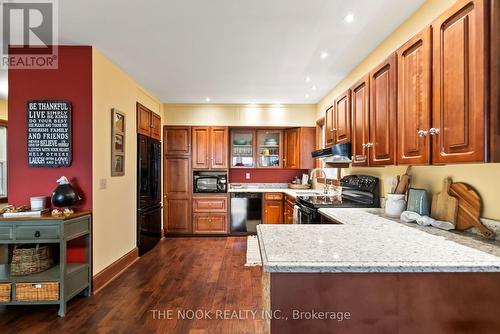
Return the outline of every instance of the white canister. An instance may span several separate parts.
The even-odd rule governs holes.
[[[406,207],[405,194],[387,194],[387,196],[385,204],[385,212],[388,216],[395,217],[399,217]]]
[[[47,198],[42,196],[39,196],[35,197],[31,197],[30,200],[31,211],[41,211],[45,209],[46,207],[46,200]]]

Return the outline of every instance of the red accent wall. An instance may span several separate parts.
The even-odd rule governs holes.
[[[92,210],[92,48],[88,46],[60,46],[58,57],[58,69],[52,70],[21,70],[9,69],[8,78],[9,84],[8,107],[9,138],[8,143],[8,195],[9,203],[17,205],[28,204],[31,196],[50,196],[57,185],[56,181],[60,176],[65,175],[75,187],[83,199],[79,205],[79,209],[86,210]],[[26,105],[27,101],[39,99],[62,99],[69,100],[72,105],[72,164],[66,168],[39,168],[29,167],[27,161],[27,142]]]
[[[235,168],[229,170],[229,182],[234,183],[288,183],[292,181],[296,175],[301,179],[303,173],[308,173],[308,170],[286,169],[233,169]],[[250,173],[251,177],[249,180],[245,179],[246,173]]]

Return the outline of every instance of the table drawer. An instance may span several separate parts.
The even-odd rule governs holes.
[[[193,212],[219,212],[223,213],[227,212],[227,197],[193,197]]]
[[[0,240],[10,240],[13,238],[13,234],[12,230],[13,230],[12,226],[0,226]]]
[[[59,239],[60,235],[59,226],[18,226],[15,233],[16,235],[16,239],[21,240],[27,240],[48,239]]]
[[[193,232],[196,234],[223,234],[227,233],[227,216],[224,214],[194,214],[193,223]]]
[[[283,198],[283,194],[281,193],[265,193],[265,200],[282,200]]]

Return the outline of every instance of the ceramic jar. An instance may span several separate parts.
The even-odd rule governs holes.
[[[401,213],[405,210],[406,207],[405,194],[387,194],[387,196],[385,206],[385,212],[388,216],[395,217],[400,217]]]

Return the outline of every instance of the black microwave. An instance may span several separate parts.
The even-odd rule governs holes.
[[[227,193],[227,173],[223,172],[194,171],[193,176],[193,193]]]

